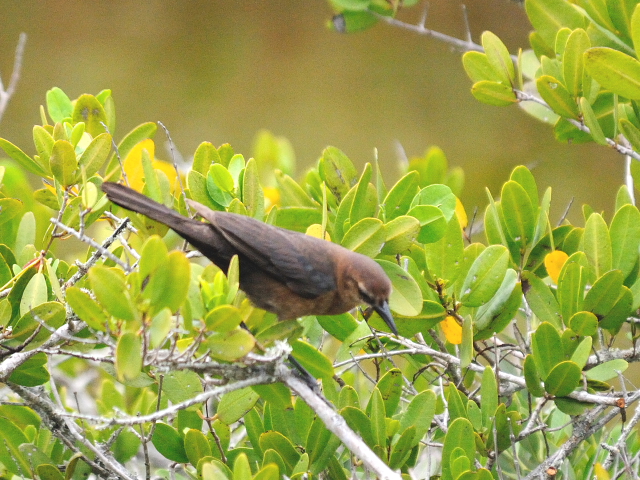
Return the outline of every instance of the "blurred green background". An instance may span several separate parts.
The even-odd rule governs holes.
[[[470,95],[471,82],[462,71],[461,53],[432,39],[382,23],[363,33],[342,35],[325,27],[333,12],[324,0],[214,1],[181,2],[176,0],[89,2],[75,0],[19,1],[0,0],[0,73],[7,84],[20,31],[29,34],[21,82],[0,126],[0,134],[33,155],[32,126],[39,122],[39,109],[49,88],[59,86],[72,98],[109,87],[114,93],[118,121],[116,140],[140,122],[160,120],[166,125],[180,154],[188,160],[200,142],[231,143],[236,151],[250,157],[256,133],[263,127],[288,138],[296,151],[299,177],[329,143],[342,149],[359,167],[372,160],[375,147],[388,185],[397,179],[399,168],[398,143],[410,157],[422,154],[430,144],[443,148],[452,166],[463,166],[467,180],[462,199],[470,215],[475,205],[483,209],[487,202],[483,187],[488,186],[496,197],[514,165],[524,164],[533,170],[541,190],[553,186],[553,223],[561,214],[572,197],[577,198],[569,218],[581,223],[580,204],[586,203],[611,214],[617,188],[623,181],[623,158],[603,147],[557,144],[550,127],[537,122],[515,107],[501,108],[482,105]],[[491,30],[503,39],[512,53],[527,46],[530,27],[522,6],[510,0],[466,0],[473,39],[477,42],[482,31]],[[431,0],[427,27],[462,38],[465,32],[460,0]],[[422,13],[422,7],[402,10],[399,18],[416,24]],[[163,147],[164,135],[157,133],[157,157],[170,158]]]

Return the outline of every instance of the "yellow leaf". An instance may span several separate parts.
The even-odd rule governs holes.
[[[457,217],[460,224],[461,229],[465,229],[467,227],[468,223],[468,218],[465,211],[464,207],[462,203],[458,197],[456,197],[456,203],[455,212]]]
[[[598,480],[610,480],[610,476],[606,469],[599,463],[596,463],[594,467],[595,478]]]
[[[551,278],[554,283],[557,284],[558,278],[562,268],[564,264],[568,258],[568,256],[564,251],[556,250],[546,255],[544,260],[544,264],[548,274]]]
[[[132,148],[123,163],[124,169],[128,179],[130,187],[140,192],[142,191],[144,184],[144,175],[142,163],[142,150],[147,150],[149,157],[152,161],[152,167],[165,173],[169,180],[173,191],[175,187],[177,175],[175,169],[172,164],[155,158],[155,145],[152,139],[145,139]]]
[[[306,233],[307,235],[318,238],[322,238],[322,225],[318,224],[312,224],[307,228]],[[328,232],[324,231],[324,239],[331,242],[331,238]]]
[[[265,205],[268,207],[274,205],[280,205],[280,192],[277,188],[271,187],[264,187],[263,189],[265,200],[266,200]]]
[[[447,316],[440,324],[446,338],[449,343],[458,345],[462,343],[462,326],[458,324],[457,320],[452,316]]]

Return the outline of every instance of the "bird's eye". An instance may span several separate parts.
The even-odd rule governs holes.
[[[361,299],[366,303],[370,305],[374,305],[375,301],[372,296],[362,289],[359,289],[359,294]]]

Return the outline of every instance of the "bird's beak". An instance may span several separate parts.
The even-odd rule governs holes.
[[[389,307],[388,302],[385,301],[381,306],[373,306],[374,311],[376,311],[384,321],[393,333],[397,336],[399,336],[399,334],[391,312]]]

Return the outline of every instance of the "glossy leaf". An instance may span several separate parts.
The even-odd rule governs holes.
[[[617,94],[630,99],[640,99],[640,62],[634,58],[620,51],[605,47],[595,47],[587,50],[584,55],[585,61],[585,67],[589,74],[604,88],[608,89]]]
[[[533,355],[530,354],[525,357],[523,368],[523,372],[527,388],[533,397],[543,397],[545,393],[539,373]]]
[[[583,123],[589,128],[591,136],[595,142],[601,145],[608,145],[605,135],[591,106],[586,98],[581,97],[579,101],[580,109],[582,113]]]
[[[19,148],[10,142],[0,137],[0,147],[4,150],[7,155],[28,171],[38,176],[46,176],[47,174],[46,170],[38,163],[30,157]]]
[[[58,87],[55,87],[47,91],[46,98],[47,111],[54,123],[62,122],[65,119],[70,118],[73,111],[73,105],[71,101],[64,91]]]
[[[597,316],[602,317],[608,313],[622,293],[623,284],[624,278],[622,274],[619,270],[612,270],[603,275],[594,283],[592,287],[587,293],[585,297],[583,307],[585,310],[593,312]]]
[[[610,233],[612,257],[612,268],[620,270],[625,278],[630,274],[638,259],[638,246],[640,243],[640,213],[635,206],[628,204],[618,209],[611,222],[610,229]]]
[[[121,270],[117,270],[102,266],[94,266],[88,273],[92,288],[101,306],[109,313],[115,317],[127,321],[133,321],[136,317],[132,303],[129,296],[122,272]]]
[[[73,286],[66,289],[66,300],[78,317],[90,327],[100,331],[106,331],[107,317],[102,309],[89,295],[80,289],[74,286]]]
[[[464,257],[464,248],[463,237],[460,224],[455,216],[448,223],[444,236],[436,242],[425,245],[425,258],[427,262],[428,270],[432,277],[445,281],[447,285],[453,284],[459,277]]]
[[[584,64],[583,54],[591,45],[589,38],[585,30],[580,28],[573,31],[568,37],[563,55],[562,65],[563,67],[563,77],[568,91],[574,98],[582,95],[582,88]]]
[[[484,81],[501,82],[502,78],[501,73],[496,71],[490,63],[486,54],[476,51],[469,51],[464,53],[462,58],[465,71],[469,77],[474,83]]]
[[[389,191],[383,202],[386,220],[389,221],[401,215],[405,215],[409,210],[412,201],[419,190],[419,174],[415,171],[410,171],[395,184]]]
[[[325,355],[310,344],[300,340],[296,340],[291,343],[292,349],[292,354],[303,366],[310,374],[317,378],[330,379],[335,375],[332,363]]]
[[[462,294],[460,299],[465,306],[474,307],[479,306],[489,301],[493,296],[501,285],[507,270],[509,258],[509,254],[506,248],[501,245],[493,245],[486,248],[473,263],[466,277],[461,290]]]
[[[176,429],[162,422],[156,422],[154,432],[152,439],[152,443],[161,455],[170,460],[179,463],[189,463],[189,459],[186,453],[182,437],[180,435]]]
[[[378,262],[392,282],[393,287],[389,301],[390,309],[401,315],[412,316],[418,315],[422,309],[422,304],[423,300],[420,288],[414,279],[404,270],[397,264],[384,260],[378,260]]]
[[[551,323],[543,322],[537,329],[532,336],[532,350],[537,369],[542,379],[546,381],[549,374],[553,368],[564,360],[564,354],[562,342],[559,332]]]
[[[84,122],[86,126],[86,131],[94,137],[96,137],[105,131],[103,124],[107,124],[108,121],[104,107],[94,96],[87,94],[83,94],[76,100],[72,114],[73,123]]]
[[[543,41],[550,45],[553,45],[558,30],[564,26],[570,29],[585,28],[585,20],[580,11],[567,2],[558,2],[555,0],[528,0],[525,5],[528,18],[536,31],[541,36]]]
[[[123,381],[132,380],[136,378],[140,372],[142,367],[142,345],[140,337],[136,334],[132,332],[126,332],[119,338],[116,349],[115,362],[115,366],[118,376],[118,381]]]
[[[275,450],[280,455],[286,466],[290,471],[296,465],[300,458],[300,455],[291,442],[284,436],[280,433],[275,431],[271,431],[265,433],[260,436],[260,448],[264,451],[271,449]]]
[[[578,365],[571,361],[563,361],[552,368],[552,369],[544,382],[547,393],[556,396],[565,396],[572,392],[579,384],[581,377],[581,371]]]
[[[519,101],[518,100],[514,92],[512,87],[498,82],[484,80],[475,83],[472,87],[471,92],[476,99],[483,103],[496,106],[507,106]]]
[[[377,384],[377,387],[380,391],[383,401],[384,401],[386,414],[390,417],[395,414],[399,404],[404,384],[402,373],[398,368],[392,368],[384,374]]]
[[[348,230],[341,241],[342,246],[358,253],[374,258],[380,253],[386,238],[385,228],[381,220],[373,218],[366,218],[359,221]]]
[[[529,196],[523,187],[512,179],[503,185],[501,196],[501,207],[508,233],[513,241],[520,244],[520,248],[524,249],[532,240],[535,229],[535,222],[534,209]]]
[[[554,112],[561,116],[569,118],[578,119],[580,114],[575,100],[564,85],[557,79],[549,75],[543,75],[536,80],[536,85],[539,93],[542,98],[551,108]]]
[[[585,225],[584,238],[584,251],[590,264],[590,274],[594,281],[612,268],[612,247],[608,228],[604,220],[601,215],[597,213],[593,213],[588,218]]]
[[[577,334],[581,336],[589,336],[593,335],[597,332],[598,320],[594,313],[586,311],[578,312],[573,315],[570,320],[569,323],[570,328]]]
[[[489,63],[493,69],[499,76],[501,82],[507,85],[514,85],[515,81],[515,69],[507,48],[496,35],[489,31],[484,31],[481,37],[482,44]]]
[[[221,332],[210,335],[207,341],[210,351],[211,357],[225,361],[233,361],[244,357],[248,352],[252,350],[255,343],[255,340],[252,335],[244,330],[238,329],[227,332]]]
[[[210,445],[203,433],[199,430],[194,429],[190,429],[185,433],[184,442],[185,453],[192,465],[197,467],[199,461],[203,458],[209,456],[212,454]]]
[[[598,365],[584,372],[586,376],[589,380],[596,380],[605,382],[619,377],[619,374],[623,373],[628,367],[628,362],[622,359],[613,359]]]
[[[442,480],[454,480],[452,476],[450,460],[452,452],[457,448],[461,448],[465,452],[466,456],[470,461],[475,458],[476,451],[472,424],[465,418],[458,418],[450,424],[445,437],[442,453],[443,462],[442,463]]]
[[[358,178],[356,169],[351,161],[343,152],[334,147],[327,147],[323,152],[320,160],[318,169],[321,177],[325,182],[327,186],[338,199],[342,199],[347,193],[356,183]]]
[[[431,423],[435,414],[436,406],[436,394],[431,390],[426,390],[413,397],[406,410],[402,415],[400,419],[400,431],[403,431],[413,425],[416,429],[416,435],[414,439],[414,445],[418,443],[430,429]]]
[[[54,143],[50,159],[50,169],[56,180],[64,186],[70,186],[77,182],[79,177],[78,164],[74,148],[71,143],[65,140],[58,140]]]
[[[404,215],[395,218],[383,226],[386,233],[385,242],[381,253],[394,254],[402,253],[406,251],[412,246],[416,239],[420,230],[420,222],[414,217]]]

